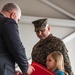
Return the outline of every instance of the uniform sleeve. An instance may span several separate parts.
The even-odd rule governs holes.
[[[65,70],[69,75],[73,75],[72,69],[69,57],[67,48],[66,47],[64,43],[62,42],[64,41],[60,41],[59,45],[58,46],[58,50],[63,54],[64,60],[64,64]]]
[[[71,63],[69,57],[68,52],[63,52],[64,62],[65,70],[69,75],[73,75],[72,70]],[[66,49],[65,44],[63,44],[62,48],[63,50],[67,50],[67,47]]]
[[[7,49],[11,55],[12,55],[14,59],[18,64],[23,73],[26,73],[27,71],[28,65],[27,58],[25,53],[25,49],[24,46],[23,46],[21,41],[19,35],[18,27],[16,23],[13,19],[8,19],[4,24],[3,28],[3,32],[2,33],[5,44],[7,48]]]

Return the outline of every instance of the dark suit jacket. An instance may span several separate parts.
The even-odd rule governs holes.
[[[19,66],[23,73],[26,73],[28,66],[27,58],[25,52],[25,50],[20,39],[18,30],[18,26],[16,22],[14,22],[16,21],[10,18],[8,18],[4,17],[0,12],[0,75],[15,75],[15,62],[18,63]]]

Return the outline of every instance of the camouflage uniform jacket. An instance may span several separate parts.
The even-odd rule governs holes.
[[[48,54],[54,51],[59,51],[63,54],[64,60],[65,71],[70,75],[73,75],[71,69],[70,60],[69,60],[67,48],[66,49],[65,45],[62,40],[56,37],[51,34],[45,39],[46,40],[40,41],[36,44],[35,45],[33,48],[32,53],[32,61],[38,62],[39,63],[45,66],[46,66],[46,58]]]

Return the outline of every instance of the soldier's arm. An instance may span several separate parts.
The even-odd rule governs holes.
[[[72,69],[69,57],[67,48],[66,47],[64,43],[62,41],[61,47],[63,48],[60,48],[61,53],[62,52],[64,59],[64,64],[65,70],[69,75],[73,75]],[[62,49],[62,50],[61,51],[61,49]]]

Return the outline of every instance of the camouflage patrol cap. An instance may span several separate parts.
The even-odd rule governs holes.
[[[45,30],[45,28],[47,24],[47,19],[45,18],[43,19],[39,19],[32,22],[33,23],[35,28],[35,32],[41,30]]]

